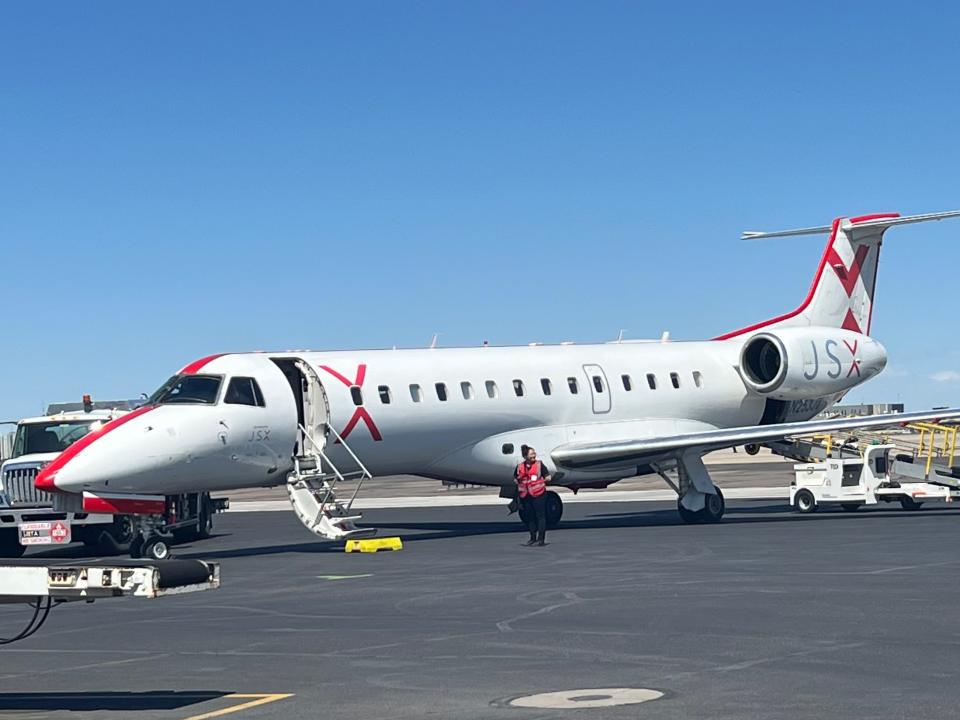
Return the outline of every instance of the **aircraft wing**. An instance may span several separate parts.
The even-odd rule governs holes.
[[[747,444],[755,444],[814,434],[840,432],[850,430],[880,428],[919,422],[934,422],[943,420],[960,419],[960,409],[945,410],[808,421],[768,425],[747,426],[696,432],[654,438],[575,443],[559,446],[550,455],[558,466],[570,469],[601,469],[620,465],[627,466],[677,456],[685,450],[695,450],[702,453]]]

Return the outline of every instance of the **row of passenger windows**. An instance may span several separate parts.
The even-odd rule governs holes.
[[[487,398],[494,399],[501,397],[497,381],[487,380],[483,385]],[[470,400],[476,397],[472,382],[463,381],[458,384],[462,399]],[[446,383],[438,382],[433,385],[437,399],[443,403],[451,397]],[[410,399],[417,404],[424,400],[424,391],[420,384],[409,384]],[[381,385],[377,388],[381,404],[389,404],[394,400],[390,386]],[[589,377],[597,394],[606,392],[604,378],[600,375],[594,374]],[[524,381],[520,379],[513,379],[512,384],[514,395],[523,398],[527,393]],[[554,390],[552,382],[549,378],[540,378],[540,390],[544,396],[551,396]],[[565,379],[570,394],[577,395],[580,391],[578,379],[572,376]],[[363,404],[362,389],[354,385],[351,389],[353,402],[358,406]],[[645,376],[648,388],[655,391],[658,387],[657,376],[650,372]],[[624,390],[629,392],[634,389],[632,377],[623,373],[621,380]],[[676,389],[681,388],[681,378],[679,373],[673,371],[669,374],[671,386]],[[703,377],[701,371],[693,371],[692,376],[694,386],[700,389],[703,385]]]

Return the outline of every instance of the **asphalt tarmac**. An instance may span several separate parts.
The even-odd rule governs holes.
[[[348,555],[335,545],[315,541],[289,513],[231,513],[219,519],[216,538],[176,549],[178,555],[222,562],[223,587],[217,591],[150,601],[123,599],[57,607],[37,636],[0,650],[0,716],[25,718],[417,718],[525,720],[548,718],[776,719],[783,718],[956,718],[960,699],[960,627],[956,621],[958,511],[932,505],[913,513],[894,508],[797,516],[778,501],[730,501],[725,521],[716,525],[681,525],[670,503],[569,504],[562,529],[549,533],[547,548],[520,547],[526,535],[500,507],[421,508],[368,511],[364,522],[404,539],[403,551]],[[1,608],[0,634],[9,634],[24,609]]]

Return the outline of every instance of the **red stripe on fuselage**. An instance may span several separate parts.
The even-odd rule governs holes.
[[[42,469],[35,480],[35,487],[40,490],[51,492],[59,491],[55,484],[56,474],[72,459],[98,439],[136,418],[156,408],[154,405],[147,405],[112,420],[96,431],[89,433],[79,440],[71,445],[59,455],[48,465]]]
[[[189,364],[182,369],[179,374],[195,374],[208,364],[213,361],[230,353],[220,353],[218,354],[213,354],[197,360]]]
[[[84,492],[82,507],[84,512],[89,513],[124,514],[163,514],[166,510],[166,501],[164,496],[157,496],[151,499],[142,497],[102,496]]]

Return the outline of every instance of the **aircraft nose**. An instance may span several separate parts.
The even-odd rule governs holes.
[[[148,414],[157,410],[157,406],[148,405],[116,418],[77,441],[41,470],[35,481],[35,487],[46,492],[80,492],[86,489],[108,489],[111,480],[125,475],[136,474],[146,469],[144,455],[137,452],[140,438],[151,428]]]

